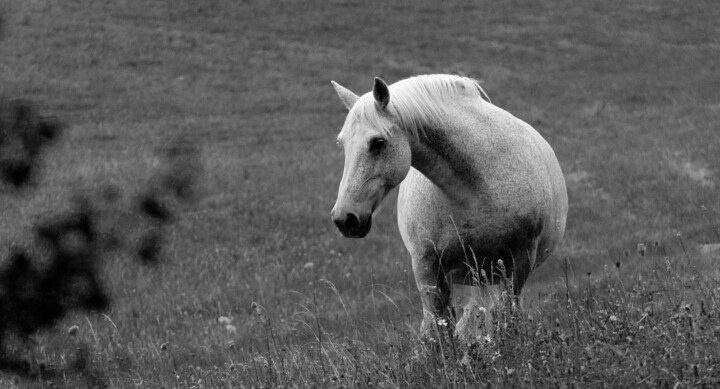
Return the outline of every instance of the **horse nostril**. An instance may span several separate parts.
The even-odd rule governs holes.
[[[343,218],[335,218],[334,221],[337,227],[344,233],[346,233],[352,230],[360,227],[360,220],[355,214],[349,213]]]
[[[360,221],[358,217],[354,214],[350,213],[345,218],[343,223],[346,230],[350,230],[359,228],[360,226]]]

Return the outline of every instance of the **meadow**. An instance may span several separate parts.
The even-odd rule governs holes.
[[[225,388],[280,387],[715,387],[720,385],[720,273],[718,269],[720,234],[720,140],[720,8],[710,1],[434,1],[396,2],[343,0],[319,1],[209,0],[3,1],[3,38],[0,42],[0,96],[34,100],[43,112],[60,118],[67,126],[63,139],[46,153],[36,188],[18,193],[0,192],[0,258],[7,258],[13,244],[31,244],[33,224],[68,207],[78,192],[95,194],[114,184],[130,197],[160,163],[156,151],[180,136],[198,146],[204,169],[196,198],[170,232],[160,266],[143,268],[122,254],[105,258],[103,273],[114,305],[104,314],[73,313],[51,331],[40,332],[18,346],[29,362],[63,374],[26,380],[0,372],[0,387]],[[372,233],[360,241],[342,238],[329,218],[342,172],[343,154],[334,141],[346,114],[329,81],[334,80],[360,94],[369,91],[376,75],[390,82],[425,73],[455,73],[478,79],[494,103],[534,126],[554,148],[566,178],[570,204],[566,235],[558,253],[530,276],[519,310],[502,304],[493,311],[495,330],[489,340],[466,346],[439,329],[435,344],[420,341],[421,306],[396,224],[393,192],[375,217]]]

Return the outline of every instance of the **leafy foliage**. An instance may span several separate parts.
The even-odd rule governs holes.
[[[102,220],[112,215],[101,210],[85,195],[77,199],[76,209],[64,215],[53,217],[35,226],[36,246],[46,265],[39,267],[27,249],[14,247],[0,270],[0,371],[6,370],[27,376],[50,376],[54,375],[13,356],[8,343],[10,337],[26,339],[40,331],[53,327],[71,311],[102,312],[110,307],[110,297],[101,275],[103,261],[110,252],[118,249],[118,228]],[[192,187],[199,173],[197,149],[176,140],[164,151],[163,164],[157,176],[150,181],[133,208],[151,221],[151,227],[141,235],[137,256],[143,264],[156,264],[159,258],[164,227],[173,221],[175,212],[168,204],[175,200],[187,201],[192,198]],[[3,180],[13,189],[20,189],[29,185],[42,157],[42,152],[49,142],[57,138],[61,125],[56,121],[40,117],[31,103],[24,101],[0,101],[0,168]],[[112,204],[118,197],[114,189],[107,189],[105,198]]]

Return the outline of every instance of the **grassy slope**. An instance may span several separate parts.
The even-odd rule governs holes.
[[[116,308],[105,317],[71,318],[85,330],[83,339],[102,354],[96,363],[108,370],[105,378],[115,384],[133,378],[149,384],[175,382],[175,367],[186,380],[191,366],[223,366],[248,357],[250,348],[263,348],[262,327],[250,311],[251,301],[259,302],[273,318],[275,334],[308,355],[317,311],[333,339],[352,338],[383,349],[376,335],[396,327],[407,344],[419,322],[420,308],[394,219],[394,197],[388,198],[370,236],[361,241],[341,240],[328,218],[341,173],[342,155],[333,142],[345,114],[328,83],[331,78],[360,93],[369,89],[373,75],[393,81],[420,73],[453,72],[479,78],[495,103],[535,126],[554,147],[566,174],[571,204],[567,236],[559,257],[568,256],[578,280],[615,262],[639,243],[659,241],[658,253],[678,254],[677,229],[689,246],[718,239],[706,219],[719,220],[717,171],[720,145],[715,134],[720,120],[720,70],[716,64],[720,48],[717,8],[707,3],[620,1],[530,3],[520,2],[415,2],[413,6],[343,0],[313,4],[295,1],[127,1],[119,2],[13,2],[6,4],[7,36],[0,44],[0,92],[6,96],[31,98],[72,125],[64,143],[49,156],[42,189],[21,199],[7,199],[0,228],[5,242],[20,239],[32,221],[64,205],[76,187],[94,188],[107,181],[130,186],[147,178],[145,172],[156,163],[153,150],[178,133],[189,134],[202,145],[206,170],[202,200],[174,233],[167,263],[160,272],[131,269],[123,258],[109,265],[108,274],[116,294]],[[526,293],[532,306],[560,281],[561,260],[541,266]],[[232,315],[238,332],[230,335],[214,321],[218,315]],[[42,339],[56,346],[43,349],[49,360],[59,363],[63,341]],[[127,354],[131,365],[123,367],[111,361]],[[175,363],[158,346],[169,341]]]

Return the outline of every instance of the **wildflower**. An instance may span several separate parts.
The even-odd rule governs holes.
[[[225,327],[228,333],[233,335],[237,333],[237,330],[235,326],[230,324],[227,324]]]
[[[417,348],[413,350],[413,354],[410,358],[410,361],[413,363],[418,363],[422,360],[422,356]]]
[[[315,265],[313,262],[308,262],[303,265],[304,270],[305,269],[313,269]]]
[[[609,320],[613,322],[617,322],[619,319],[614,315],[610,315]]]
[[[227,325],[231,323],[232,321],[232,319],[226,316],[220,316],[217,320],[220,324]]]
[[[646,247],[645,244],[641,243],[638,243],[636,251],[641,257],[644,257],[646,251]]]
[[[444,319],[440,319],[437,321],[437,325],[445,327],[446,325],[447,327],[447,321]]]
[[[79,327],[76,325],[72,325],[74,326],[69,327],[67,331],[68,335],[71,336],[76,336],[79,330]]]
[[[254,362],[257,363],[261,364],[267,367],[268,365],[267,359],[264,357],[259,355],[254,358],[253,359]]]

